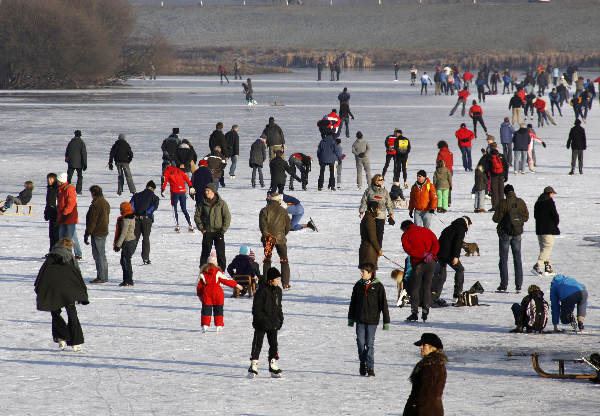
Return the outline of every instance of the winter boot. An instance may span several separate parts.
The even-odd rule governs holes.
[[[180,227],[178,224],[175,228],[176,233],[177,232],[180,232]]]
[[[76,352],[82,352],[82,345],[80,344],[76,345],[73,345],[73,351]]]
[[[293,185],[289,185],[289,190],[292,191],[294,190],[294,186]]]
[[[554,276],[555,274],[550,263],[549,262],[545,262],[545,268],[544,275],[547,276]]]
[[[370,377],[375,377],[375,373],[373,368],[368,368],[367,371],[367,376]]]
[[[406,321],[409,322],[414,322],[418,321],[418,314],[415,312],[414,311],[411,315],[406,318]]]
[[[542,277],[543,275],[543,274],[540,268],[539,268],[537,263],[533,265],[532,272],[535,276]]]
[[[366,376],[367,374],[367,369],[366,364],[363,360],[362,362],[361,360],[359,370],[359,374],[362,376]]]
[[[66,341],[62,339],[58,339],[57,341],[58,341],[60,351],[61,350],[65,350],[66,346],[67,346]]]
[[[254,378],[258,373],[258,360],[251,360],[251,364],[249,368],[248,369],[248,377],[250,378]]]
[[[422,321],[425,322],[427,321],[428,317],[428,312],[427,310],[423,310],[422,313]]]
[[[271,373],[271,377],[276,378],[280,378],[281,376],[281,370],[278,366],[278,362],[276,358],[272,358],[270,361],[269,366],[269,370]]]
[[[314,231],[316,231],[316,227],[312,219],[311,218],[307,224],[307,228],[309,228]]]
[[[574,315],[572,313],[569,317],[569,321],[574,331],[577,332],[579,328],[578,327],[577,321]]]

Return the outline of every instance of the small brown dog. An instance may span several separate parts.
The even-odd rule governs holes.
[[[462,245],[463,250],[466,252],[466,256],[470,256],[475,254],[476,252],[478,256],[480,256],[479,249],[477,243],[471,243],[463,242]]]
[[[398,269],[394,269],[391,273],[391,278],[396,281],[397,285],[397,291],[398,295],[397,300],[397,306],[401,307],[405,305],[407,301],[408,297],[406,290],[404,288],[403,277],[404,279],[404,271]]]

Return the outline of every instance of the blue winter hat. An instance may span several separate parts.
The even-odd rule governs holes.
[[[250,255],[250,250],[247,245],[243,245],[240,247],[239,254],[242,255]]]

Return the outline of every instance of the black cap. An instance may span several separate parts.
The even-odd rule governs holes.
[[[172,128],[172,134],[176,134],[175,135],[179,134],[179,128]]]
[[[432,346],[438,349],[443,349],[443,345],[441,340],[436,334],[430,333],[423,333],[420,340],[414,343],[415,346],[419,346],[427,344]]]
[[[426,171],[424,170],[419,170],[417,173],[418,176],[427,177]]]
[[[80,130],[75,130],[74,135],[76,137],[81,137],[81,135],[82,135]]]
[[[272,267],[268,269],[267,274],[267,280],[270,281],[282,276],[281,275],[280,271],[276,268]]]
[[[156,185],[154,181],[152,180],[151,180],[147,182],[146,187],[147,188],[156,189]]]

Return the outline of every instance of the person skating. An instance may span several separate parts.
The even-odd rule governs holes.
[[[384,177],[380,174],[375,174],[371,179],[371,185],[364,191],[359,208],[359,218],[363,216],[369,203],[373,201],[377,202],[379,205],[378,213],[376,219],[376,223],[377,239],[380,246],[382,246],[386,216],[391,219],[392,223],[394,221],[393,208],[393,204],[388,191],[383,187]]]
[[[498,91],[498,83],[500,79],[500,76],[497,70],[494,70],[494,71],[490,79],[491,87],[491,91],[489,92],[493,95],[496,95]]]
[[[519,130],[516,131],[513,136],[514,165],[514,174],[520,173],[525,174],[524,168],[527,158],[527,152],[531,139],[527,126],[521,122]]]
[[[249,167],[252,168],[251,183],[252,188],[255,188],[256,184],[256,173],[258,170],[259,178],[259,182],[262,189],[265,185],[264,182],[263,171],[262,173],[263,164],[266,159],[266,138],[262,137],[259,138],[251,145],[249,159]]]
[[[349,103],[348,101],[343,101],[340,103],[339,114],[341,121],[340,129],[340,133],[345,124],[345,134],[346,138],[350,138],[349,123],[349,118],[353,118],[351,119],[354,120],[354,116],[350,110]]]
[[[194,219],[198,230],[202,232],[202,249],[200,259],[200,266],[206,263],[214,243],[219,266],[224,271],[226,266],[225,245],[224,236],[230,225],[231,219],[231,215],[227,204],[218,193],[215,184],[208,184],[205,189],[203,201],[201,205],[196,207]]]
[[[113,249],[116,252],[121,252],[120,262],[123,274],[123,281],[118,285],[122,287],[134,286],[133,277],[133,272],[131,260],[137,245],[135,234],[135,218],[132,206],[127,202],[120,203],[120,212],[121,216],[117,218]]]
[[[398,130],[396,137],[394,141],[395,156],[394,171],[394,175],[393,182],[398,182],[400,177],[400,172],[402,172],[403,179],[404,183],[404,187],[407,188],[407,162],[409,154],[411,150],[411,144],[409,139],[403,136],[402,130]]]
[[[197,295],[202,304],[201,319],[202,333],[206,332],[211,323],[211,318],[214,314],[214,321],[217,332],[220,332],[224,325],[223,315],[224,303],[224,293],[221,284],[240,290],[244,289],[241,285],[237,284],[235,280],[227,277],[223,272],[221,268],[217,266],[217,259],[213,252],[209,258],[207,263],[202,265],[198,279],[196,290]]]
[[[533,104],[538,116],[538,127],[543,127],[545,119],[546,123],[551,122],[554,126],[556,124],[553,118],[547,114],[546,107],[546,102],[543,100],[541,95],[538,95]]]
[[[126,140],[125,135],[121,133],[111,148],[109,156],[109,160],[108,164],[109,170],[113,171],[113,161],[117,168],[118,176],[118,182],[117,195],[122,195],[124,184],[126,178],[129,190],[132,194],[136,193],[136,189],[132,177],[129,165],[133,158],[133,153],[129,144]]]
[[[452,175],[449,169],[445,166],[445,162],[442,160],[438,160],[436,163],[436,170],[433,177],[433,184],[436,190],[437,200],[437,213],[446,213],[448,210],[448,198],[451,186],[452,186]]]
[[[458,145],[461,152],[463,167],[467,171],[472,171],[471,141],[475,138],[475,134],[470,130],[466,127],[465,123],[461,123],[460,128],[455,132],[455,136],[458,141]]]
[[[241,75],[239,62],[236,60],[235,59],[233,67],[234,73],[234,80],[236,80],[239,78],[240,81],[242,79]]]
[[[281,273],[283,284],[283,289],[287,290],[291,288],[290,281],[290,270],[289,261],[287,253],[287,242],[286,237],[291,229],[291,222],[288,214],[281,204],[283,197],[279,193],[274,193],[268,202],[267,206],[262,208],[259,214],[259,227],[261,234],[261,241],[263,244],[265,257],[263,261],[263,274],[267,276],[267,272],[271,267],[273,249],[276,249],[280,259],[281,269]]]
[[[489,185],[491,196],[492,207],[489,211],[495,211],[499,202],[503,199],[504,182],[508,181],[508,176],[509,166],[503,154],[499,153],[497,143],[492,143],[489,155],[482,156],[485,162],[484,170],[486,174],[490,179],[490,185]]]
[[[503,90],[502,94],[504,95],[505,93],[510,94],[511,92],[510,85],[511,81],[511,77],[509,73],[504,73],[502,76],[503,86]]]
[[[427,89],[428,84],[430,85],[434,84],[433,83],[427,72],[424,72],[422,76],[421,77],[421,89],[420,94],[422,95],[424,90],[426,95],[428,94]]]
[[[478,76],[475,82],[476,88],[477,86],[478,99],[480,103],[485,101],[485,96],[487,95],[485,91],[485,87],[487,86],[488,90],[488,95],[490,91],[490,90],[489,86],[487,82],[487,78],[485,77],[480,73],[478,73]]]
[[[308,175],[311,170],[312,164],[312,160],[311,156],[301,153],[297,152],[292,154],[288,160],[288,163],[291,169],[292,173],[290,176],[289,186],[289,190],[294,190],[293,182],[296,175],[296,169],[299,169],[300,174],[302,189],[305,190],[307,189]]]
[[[278,364],[279,355],[277,335],[282,326],[284,321],[284,317],[282,309],[282,291],[279,285],[281,281],[281,273],[276,268],[270,267],[265,274],[266,284],[260,284],[254,297],[252,309],[254,334],[253,338],[250,358],[251,362],[248,372],[249,378],[254,378],[258,373],[258,363],[265,334],[269,343],[269,351],[268,355],[269,369],[272,377],[277,378],[281,377],[281,370]]]
[[[245,95],[245,97],[247,105],[253,105],[257,104],[253,97],[253,87],[252,82],[250,78],[248,78],[246,82],[247,83],[242,83],[243,91],[242,91]]]
[[[527,155],[527,161],[530,172],[535,172],[536,160],[536,155],[534,146],[536,142],[541,143],[544,148],[547,147],[546,143],[536,135],[535,131],[533,128],[532,124],[528,124],[527,127],[530,137],[530,141],[528,146]]]
[[[383,315],[383,330],[389,330],[390,318],[384,285],[375,277],[375,265],[367,263],[360,266],[361,272],[361,279],[355,283],[351,297],[348,314],[348,326],[352,327],[356,322],[356,338],[358,350],[358,357],[360,362],[359,373],[362,376],[374,377],[374,346],[376,330],[380,320],[380,316]]]
[[[503,122],[500,127],[500,139],[502,146],[502,151],[505,156],[506,154],[508,164],[512,166],[512,150],[513,136],[515,132],[514,128],[510,122],[508,117],[505,117]]]
[[[532,122],[533,120],[534,105],[533,103],[536,98],[536,96],[534,93],[532,87],[527,93],[525,97],[524,115],[524,119],[527,120],[528,114],[529,112]]]
[[[275,152],[276,156],[269,162],[271,182],[270,191],[273,193],[277,191],[281,194],[283,194],[287,179],[286,172],[293,178],[305,185],[304,180],[298,177],[284,158],[284,154],[283,150],[278,150]]]
[[[414,219],[415,224],[426,228],[430,228],[432,215],[434,214],[438,203],[437,194],[435,186],[431,183],[424,170],[419,170],[417,173],[417,178],[411,189],[408,209],[409,211],[409,216]]]
[[[82,260],[82,253],[77,236],[76,227],[78,223],[77,197],[76,193],[75,186],[68,183],[68,174],[64,172],[58,175],[57,180],[59,187],[58,191],[57,212],[57,219],[59,239],[68,238],[72,241],[75,259]]]
[[[264,137],[266,140],[266,145],[269,151],[269,160],[272,160],[275,156],[275,150],[284,150],[285,144],[285,137],[283,132],[279,125],[276,124],[274,117],[269,117],[268,123],[265,127],[260,137]]]
[[[70,185],[72,179],[73,173],[77,171],[76,193],[80,195],[82,193],[83,179],[83,171],[87,170],[87,152],[85,143],[82,139],[82,134],[80,130],[76,130],[73,137],[68,144],[65,153],[65,161],[68,165],[67,174],[67,181]]]
[[[220,84],[223,85],[223,79],[224,77],[227,82],[228,85],[229,83],[229,81],[227,75],[227,70],[223,65],[219,65],[218,67],[218,71],[220,76]]]
[[[175,231],[179,232],[180,228],[178,218],[178,214],[177,205],[179,204],[187,222],[190,231],[194,230],[190,220],[190,217],[186,208],[186,182],[189,187],[189,191],[191,195],[195,194],[195,190],[192,185],[191,181],[185,173],[179,168],[172,166],[168,166],[163,174],[164,180],[161,189],[161,196],[164,197],[164,190],[169,183],[171,196],[171,204],[173,207],[176,223]]]
[[[160,200],[155,194],[156,184],[151,180],[147,182],[145,190],[133,195],[130,202],[134,211],[135,221],[135,227],[134,232],[136,239],[136,249],[141,235],[142,237],[142,245],[141,256],[144,264],[151,264],[150,257],[150,235],[154,219],[154,213],[158,208]]]
[[[497,231],[499,238],[499,260],[500,284],[496,291],[506,292],[508,285],[508,251],[510,246],[512,252],[513,258],[515,277],[515,290],[520,292],[523,281],[523,274],[521,256],[521,238],[525,222],[529,220],[529,214],[526,203],[520,198],[517,198],[512,185],[507,184],[504,188],[505,199],[499,202],[492,219],[497,224]]]
[[[551,186],[547,186],[537,200],[534,206],[535,229],[538,240],[540,252],[537,261],[532,270],[535,276],[553,276],[554,274],[550,259],[556,235],[560,235],[560,231],[558,227],[559,221],[559,217],[553,197],[556,193]]]
[[[418,308],[422,305],[422,320],[427,321],[432,296],[431,289],[432,280],[435,269],[439,247],[438,239],[432,231],[424,227],[416,226],[411,220],[404,220],[401,225],[401,229],[403,233],[401,240],[404,251],[410,256],[410,262],[413,270],[410,283],[411,315],[405,320],[412,322],[418,320]]]
[[[198,158],[197,154],[194,148],[190,142],[186,139],[182,139],[180,144],[177,150],[177,166],[183,165],[182,170],[190,177],[197,168],[197,164]]]
[[[574,329],[583,330],[587,304],[588,292],[585,286],[573,278],[567,277],[561,274],[557,274],[553,279],[550,287],[550,291],[552,318],[554,329],[557,333],[559,321],[564,324],[571,324]],[[576,318],[573,314],[576,305],[577,309]]]
[[[474,133],[476,139],[477,137],[477,123],[481,124],[482,128],[487,135],[487,129],[484,123],[483,118],[483,112],[482,108],[478,105],[476,100],[473,100],[472,105],[469,110],[469,115],[473,121]]]
[[[379,203],[376,201],[370,201],[367,205],[367,209],[360,223],[360,231],[361,243],[359,249],[359,260],[358,267],[361,268],[366,264],[372,264],[376,270],[377,269],[379,256],[382,254],[381,245],[377,237],[377,227],[376,222],[379,210]]]
[[[356,139],[352,146],[352,152],[355,156],[356,168],[357,174],[357,178],[356,183],[359,190],[362,188],[362,174],[361,170],[365,169],[364,170],[367,185],[370,181],[371,177],[370,163],[369,156],[370,152],[370,148],[369,144],[367,140],[363,139],[363,135],[361,131],[356,132]]]
[[[11,195],[7,195],[0,208],[0,213],[4,213],[14,205],[25,205],[29,203],[32,197],[32,193],[34,188],[34,185],[32,181],[26,181],[24,184],[24,189],[15,197]]]
[[[340,104],[341,105],[344,101],[348,103],[351,97],[350,93],[348,93],[348,91],[347,87],[344,87],[343,90],[337,97]]]
[[[58,343],[61,350],[65,349],[67,345],[72,346],[75,352],[81,352],[84,338],[80,322],[77,315],[76,302],[85,305],[89,304],[87,289],[82,277],[81,272],[72,252],[73,242],[68,238],[64,238],[59,241],[46,256],[45,260],[38,273],[34,286],[37,310],[51,312],[52,320],[52,337],[54,342]],[[61,315],[61,310],[64,306],[68,317],[68,323],[65,322]]]
[[[570,131],[566,146],[567,149],[571,148],[572,153],[571,156],[571,168],[569,175],[574,175],[575,165],[578,161],[579,174],[583,174],[583,151],[587,149],[586,140],[586,134],[585,130],[581,125],[581,121],[578,119],[576,119],[573,126]]]
[[[57,220],[58,213],[57,208],[58,190],[59,188],[57,180],[57,175],[54,173],[47,173],[46,203],[44,211],[44,220],[48,221],[49,245],[49,252],[58,241],[59,239],[59,234]]]
[[[398,72],[400,68],[398,62],[394,62],[393,66],[394,72],[394,81],[398,81]]]
[[[178,136],[179,134],[179,128],[173,128],[171,134],[165,139],[163,141],[161,145],[162,155],[161,188],[164,183],[164,172],[168,166],[178,166],[177,159],[177,150],[181,142]]]
[[[420,340],[413,344],[420,347],[422,359],[417,364],[411,374],[409,379],[412,385],[411,392],[404,408],[403,416],[444,416],[442,397],[446,382],[446,368],[447,358],[443,351],[443,346],[442,342],[438,336],[432,333],[423,333]]]
[[[452,109],[449,114],[449,116],[452,116],[460,105],[462,105],[461,114],[464,118],[465,112],[466,100],[467,98],[470,94],[466,85],[464,88],[457,93],[458,97],[457,101],[455,105]]]
[[[323,187],[324,181],[325,169],[329,167],[329,174],[328,189],[334,191],[336,190],[335,183],[335,176],[334,174],[335,162],[341,162],[342,158],[342,155],[333,136],[333,132],[330,130],[329,135],[323,136],[318,146],[317,155],[320,167],[320,171],[318,181],[318,190],[321,191]]]
[[[412,64],[411,65],[409,69],[410,77],[410,86],[415,86],[418,72],[417,68]]]
[[[211,153],[205,156],[203,160],[206,161],[206,165],[209,170],[213,176],[215,185],[218,191],[220,186],[225,187],[224,179],[226,163],[226,159],[222,152],[221,146],[216,146],[211,152]]]
[[[521,116],[522,109],[523,105],[523,101],[519,96],[518,91],[510,98],[508,109],[511,110],[512,108],[512,123],[513,125],[522,123]]]
[[[91,243],[92,253],[95,263],[97,275],[95,279],[89,282],[94,284],[101,283],[106,283],[108,280],[108,263],[106,257],[106,238],[108,234],[108,230],[110,210],[110,206],[103,195],[102,188],[97,185],[92,185],[89,190],[92,197],[92,201],[86,215],[86,227],[84,235],[84,242],[86,245],[90,244],[89,239],[91,235]]]
[[[384,144],[386,151],[386,158],[384,166],[382,172],[382,176],[385,177],[391,160],[393,160],[394,164],[393,169],[394,174],[397,169],[396,165],[397,161],[395,157],[396,153],[395,144],[396,138],[402,135],[401,130],[397,128],[394,130],[394,134],[388,135],[385,139]]]
[[[239,142],[238,125],[234,124],[229,132],[225,134],[227,145],[228,152],[226,156],[229,158],[231,164],[230,165],[229,173],[230,179],[235,179],[235,171],[237,166],[237,162],[239,154]]]

